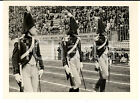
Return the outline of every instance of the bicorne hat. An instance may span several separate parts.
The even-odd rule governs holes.
[[[69,35],[76,34],[77,34],[77,30],[79,26],[78,25],[78,24],[75,19],[74,17],[70,17],[69,30],[69,34],[68,32]]]
[[[34,21],[30,13],[26,12],[24,13],[23,24],[23,33],[25,34],[35,25],[34,22]]]

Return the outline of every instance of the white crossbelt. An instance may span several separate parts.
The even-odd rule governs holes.
[[[30,47],[21,57],[21,59],[22,59],[28,55],[29,55],[29,53],[33,50],[35,41],[33,37],[32,38],[32,43]]]
[[[107,41],[107,39],[105,39],[105,41],[102,45],[98,47],[98,50],[105,46],[105,45]]]
[[[79,38],[78,38],[74,46],[73,45],[73,49],[72,47],[68,52],[68,55],[73,52],[73,50],[77,47],[79,40]]]
[[[36,61],[34,57],[35,56],[32,56],[30,61],[27,63],[33,66],[37,65],[36,64]]]

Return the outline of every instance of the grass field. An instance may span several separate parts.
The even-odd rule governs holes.
[[[42,92],[68,92],[69,88],[69,83],[66,79],[64,68],[63,69],[61,61],[57,60],[53,60],[51,61],[44,61],[45,68],[44,73],[41,79],[41,86]],[[111,67],[111,71],[110,80],[111,81],[107,82],[106,88],[106,92],[130,92],[130,67],[126,65],[112,65]],[[80,87],[80,92],[92,92],[93,90],[93,88],[99,77],[98,74],[94,69],[94,65],[90,63],[84,63],[83,72],[84,77],[86,84],[87,89],[85,91],[84,86],[82,81],[82,85]],[[10,62],[9,80],[10,88],[9,87],[9,92],[19,92],[19,88],[16,82],[12,73],[12,67]]]

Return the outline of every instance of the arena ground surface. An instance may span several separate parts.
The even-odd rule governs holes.
[[[45,68],[44,73],[41,79],[41,91],[44,92],[68,92],[70,86],[68,80],[67,82],[65,74],[64,69],[62,66],[62,62],[58,60],[52,60],[50,61],[44,61]],[[110,81],[107,81],[106,90],[106,92],[130,92],[130,67],[127,65],[122,65],[124,64],[115,65],[115,64],[111,66]],[[84,77],[87,89],[85,91],[84,87],[83,82],[82,80],[82,84],[80,87],[80,92],[93,92],[93,88],[98,79],[99,75],[97,74],[99,73],[94,70],[94,64],[90,63],[84,63],[83,72]],[[12,71],[12,66],[10,62],[9,77],[9,92],[19,92],[19,88],[14,78]]]

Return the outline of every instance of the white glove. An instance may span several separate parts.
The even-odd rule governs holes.
[[[18,83],[22,81],[21,75],[18,74],[20,73],[14,75],[16,80]]]
[[[43,70],[42,69],[38,71],[38,73],[40,77],[41,78],[43,74]]]
[[[83,68],[83,63],[81,62],[80,67],[81,71]]]
[[[99,63],[97,62],[95,62],[95,68],[99,69]]]
[[[70,68],[69,69],[68,65],[65,65],[64,67],[66,71],[67,74],[71,73]]]
[[[113,65],[112,64],[112,60],[110,58],[109,62],[109,66]]]

